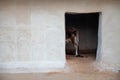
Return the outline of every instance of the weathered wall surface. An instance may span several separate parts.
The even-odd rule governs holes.
[[[100,22],[101,24],[100,29],[99,46],[98,52],[97,61],[101,63],[101,65],[105,65],[103,67],[107,69],[120,69],[120,60],[119,56],[120,48],[119,50],[120,44],[120,35],[119,37],[120,29],[120,15],[119,17],[120,11],[120,1],[116,0],[68,0],[16,0],[0,0],[0,67],[2,68],[6,68],[26,67],[24,68],[32,67],[30,68],[39,67],[64,67],[65,59],[65,29],[64,16],[65,12],[77,12],[81,13],[94,12],[102,12],[101,20]]]

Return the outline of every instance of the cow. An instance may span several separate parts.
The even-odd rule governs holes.
[[[71,40],[73,45],[75,48],[75,56],[78,57],[79,57],[79,51],[78,53],[79,43],[79,36],[77,31],[75,30],[76,31],[72,32]]]
[[[68,36],[70,36],[66,39],[66,43],[72,43],[73,47],[74,45],[75,51],[75,56],[78,57],[80,56],[78,51],[79,47],[79,31],[76,30],[78,29],[76,29],[72,27],[73,28],[69,28],[68,31]]]

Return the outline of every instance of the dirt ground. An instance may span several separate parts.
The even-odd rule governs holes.
[[[15,73],[9,74],[4,73],[0,74],[0,80],[120,80],[120,73],[116,73],[108,71],[106,71],[102,72],[95,68],[95,66],[93,64],[95,60],[95,58],[90,56],[95,56],[93,55],[84,55],[84,57],[75,57],[72,55],[68,55],[67,58],[67,65],[66,70],[60,72],[56,72],[40,73],[19,73],[13,74]]]

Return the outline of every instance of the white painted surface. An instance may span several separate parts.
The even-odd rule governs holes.
[[[99,45],[98,53],[97,60],[100,64],[102,66],[106,69],[111,69],[108,67],[111,67],[114,71],[114,69],[119,70],[120,68],[120,53],[119,55],[120,49],[120,35],[119,37],[120,31],[120,14],[120,1],[116,0],[108,0],[110,1],[104,0],[99,1],[97,0],[66,0],[10,0],[12,1],[7,0],[4,0],[0,1],[0,68],[16,68],[16,66],[20,68],[27,68],[31,67],[34,68],[34,66],[41,67],[48,67],[50,66],[54,68],[55,67],[59,67],[63,68],[65,64],[66,60],[65,59],[65,29],[64,16],[65,12],[74,12],[83,13],[96,12],[100,12],[102,13],[101,24],[100,28],[101,34],[100,32],[101,39]]]

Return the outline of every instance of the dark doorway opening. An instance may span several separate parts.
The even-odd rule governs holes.
[[[78,46],[77,50],[78,54],[83,55],[83,57],[86,57],[90,55],[91,56],[95,58],[96,58],[96,55],[98,43],[98,34],[99,18],[99,13],[97,12],[93,13],[65,13],[65,22],[66,38],[66,55],[75,55],[76,50],[75,49],[74,45],[72,43],[71,37],[74,32],[77,31],[78,39]]]

